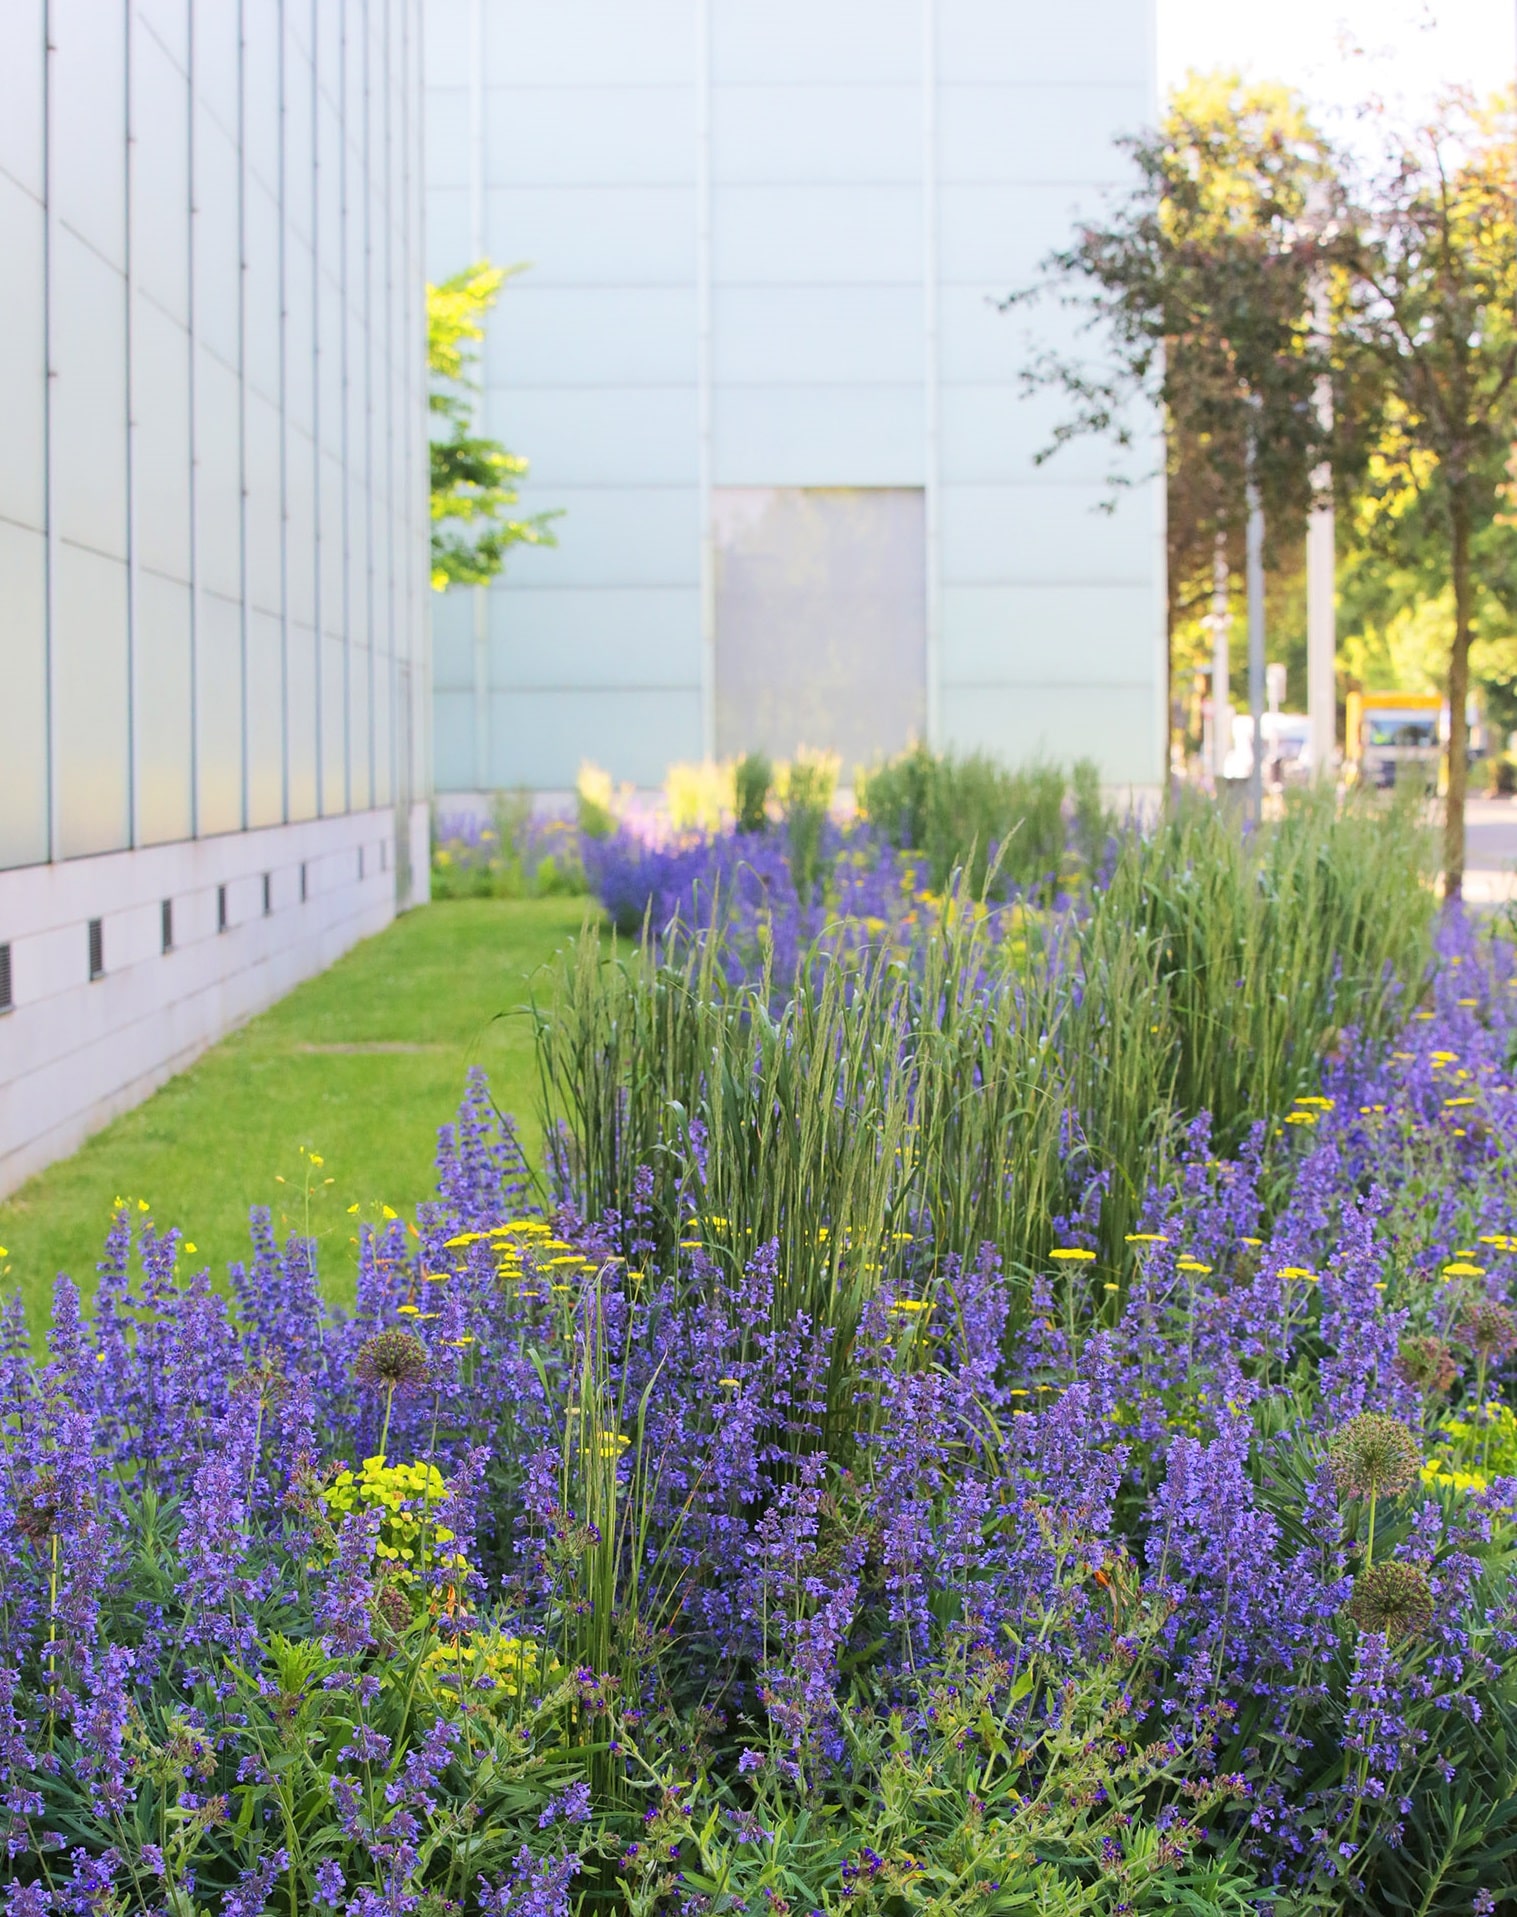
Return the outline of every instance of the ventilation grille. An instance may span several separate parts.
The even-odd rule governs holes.
[[[173,901],[165,898],[161,905],[161,949],[164,954],[173,951],[174,941],[173,916]]]
[[[227,888],[224,884],[217,887],[217,927],[218,933],[224,933],[228,928],[228,901]]]
[[[103,924],[101,919],[95,918],[88,921],[88,949],[89,977],[92,982],[104,976]]]
[[[272,912],[272,895],[271,876],[268,872],[262,876],[262,910],[265,917],[270,916]]]
[[[0,943],[0,1012],[6,1012],[12,1009],[14,1004],[12,982],[11,945],[7,943]]]

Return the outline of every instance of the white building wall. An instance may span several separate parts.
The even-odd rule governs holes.
[[[0,316],[0,659],[8,735],[0,760],[0,947],[9,947],[12,1005],[0,1008],[0,1192],[54,1155],[425,889],[429,727],[414,716],[429,694],[419,0],[17,0],[0,10],[0,244],[7,280]],[[202,904],[228,886],[230,930],[204,937]],[[103,923],[105,974],[88,978],[89,921]],[[174,950],[156,942],[164,899],[175,907]],[[238,904],[251,872],[261,892],[255,916]],[[288,874],[305,866],[308,897],[290,900]],[[271,873],[271,913],[261,913],[262,873]]]
[[[1029,320],[995,308],[1122,175],[1116,136],[1153,120],[1152,0],[1074,0],[1058,10],[1005,0],[618,0],[428,0],[428,266],[435,279],[482,255],[530,268],[504,290],[486,349],[484,423],[533,462],[524,504],[563,511],[558,548],[518,552],[491,590],[449,592],[436,612],[438,784],[445,790],[568,785],[585,756],[638,783],[657,782],[668,760],[726,748],[717,695],[721,496],[766,488],[921,489],[925,520],[925,728],[935,741],[1019,758],[1096,756],[1112,784],[1157,784],[1164,754],[1163,491],[1141,485],[1104,515],[1106,448],[1079,448],[1035,469],[1056,413],[1018,392]],[[1066,318],[1040,314],[1043,341],[1067,344]]]

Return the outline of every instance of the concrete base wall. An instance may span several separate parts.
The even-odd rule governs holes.
[[[423,803],[405,812],[391,808],[0,873],[0,944],[11,947],[12,1009],[0,1014],[0,1196],[10,1191],[162,1084],[218,1039],[395,917],[402,832],[410,854],[406,905],[428,897],[427,808]],[[101,920],[103,974],[91,980],[89,923]],[[172,905],[172,948],[163,950],[163,901]],[[224,887],[226,929],[219,929]]]

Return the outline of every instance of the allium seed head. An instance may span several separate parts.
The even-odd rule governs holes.
[[[1400,1379],[1427,1395],[1441,1395],[1447,1391],[1458,1375],[1458,1368],[1449,1346],[1440,1338],[1430,1335],[1418,1335],[1403,1341],[1394,1369]]]
[[[360,1347],[354,1364],[354,1376],[361,1383],[382,1388],[403,1388],[423,1384],[429,1374],[426,1348],[414,1333],[395,1327],[388,1327],[368,1337]]]
[[[1517,1347],[1517,1316],[1510,1308],[1488,1300],[1482,1300],[1465,1313],[1459,1324],[1459,1332],[1476,1356],[1487,1361],[1494,1356],[1505,1356]]]
[[[1339,1494],[1346,1497],[1392,1496],[1406,1489],[1417,1477],[1421,1464],[1420,1450],[1408,1426],[1388,1414],[1368,1412],[1355,1416],[1332,1437],[1329,1447],[1329,1464]]]
[[[15,1516],[17,1528],[22,1536],[33,1542],[41,1542],[51,1537],[56,1529],[59,1511],[60,1495],[55,1473],[44,1469],[33,1481],[30,1487],[17,1498]]]
[[[1428,1574],[1418,1565],[1391,1558],[1372,1565],[1357,1577],[1347,1612],[1362,1631],[1383,1632],[1390,1637],[1414,1636],[1426,1629],[1433,1616],[1433,1597]]]

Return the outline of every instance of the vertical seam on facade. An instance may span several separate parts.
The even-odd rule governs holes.
[[[126,476],[126,590],[127,696],[126,727],[127,767],[127,845],[133,849],[139,844],[139,772],[138,755],[140,694],[138,647],[138,602],[139,558],[136,533],[136,426],[133,387],[133,355],[135,300],[132,216],[135,133],[132,106],[133,68],[133,0],[123,0],[125,153],[124,172],[124,233],[125,289],[124,364]]]
[[[246,0],[237,0],[238,68],[237,138],[238,156],[238,467],[238,517],[240,590],[239,631],[241,682],[241,814],[243,831],[250,828],[253,730],[251,720],[249,505],[247,442],[247,334],[248,264],[247,253],[247,195]]]
[[[373,265],[372,199],[373,195],[372,121],[373,107],[371,65],[372,35],[371,0],[363,0],[364,80],[364,279],[365,459],[366,481],[364,515],[366,584],[365,599],[366,640],[365,667],[367,678],[366,719],[367,786],[365,806],[374,806],[377,783],[377,743],[375,710],[377,621],[375,609],[374,390],[373,313],[372,309]]]
[[[47,0],[43,21],[43,142],[44,246],[43,305],[45,390],[44,403],[44,579],[46,643],[46,751],[47,855],[50,862],[61,857],[60,709],[58,619],[59,528],[57,506],[57,393],[58,371],[55,350],[55,283],[57,246],[56,139],[56,91],[55,0]]]
[[[940,462],[939,242],[937,123],[938,119],[937,33],[937,0],[923,0],[923,152],[924,427],[924,583],[925,605],[924,714],[927,742],[932,749],[940,749],[942,730]]]
[[[395,339],[394,306],[395,300],[394,217],[385,221],[385,384],[385,487],[387,575],[387,701],[389,764],[385,804],[393,804],[396,790],[396,699],[397,695],[395,594],[396,590],[395,541],[395,408],[394,399]],[[385,22],[385,131],[384,146],[386,207],[393,207],[396,172],[393,147],[394,71],[393,0],[384,0]]]
[[[279,479],[280,658],[281,817],[284,823],[291,822],[289,532],[288,297],[287,223],[288,219],[286,0],[277,0],[278,63],[278,194],[279,204],[278,281]]]
[[[190,642],[189,651],[190,767],[190,837],[199,838],[201,814],[199,778],[200,766],[200,589],[198,503],[199,487],[197,415],[197,328],[195,223],[196,215],[195,135],[196,109],[196,54],[194,0],[187,0],[187,164],[188,168],[187,263],[188,409],[189,445],[188,534]]]
[[[309,57],[311,112],[310,228],[312,360],[311,432],[312,466],[312,613],[315,713],[315,818],[326,817],[325,685],[326,673],[323,594],[322,514],[323,468],[322,444],[321,257],[320,68],[320,0],[311,0]]]
[[[485,258],[485,227],[484,39],[483,0],[469,0],[469,50],[468,119],[470,264]],[[492,768],[491,683],[489,652],[489,588],[481,583],[469,588],[472,631],[475,784],[480,791],[488,790]],[[484,432],[483,378],[474,399],[475,431]]]
[[[405,303],[403,318],[405,416],[403,427],[404,476],[405,660],[402,715],[404,754],[399,794],[406,819],[415,792],[415,705],[420,636],[415,589],[412,541],[416,532],[416,476],[413,410],[416,340],[414,326],[416,274],[420,263],[416,256],[417,226],[413,140],[419,129],[418,91],[413,70],[419,63],[419,24],[414,0],[405,0],[403,39],[403,116],[405,273],[404,277]]]
[[[699,555],[699,666],[701,752],[707,759],[716,757],[716,559],[713,499],[712,188],[711,0],[695,0],[696,116],[696,304]]]
[[[341,357],[342,547],[342,698],[343,812],[352,811],[352,656],[350,413],[350,343],[352,299],[349,270],[348,138],[349,88],[348,0],[340,0],[339,29],[339,184]]]

